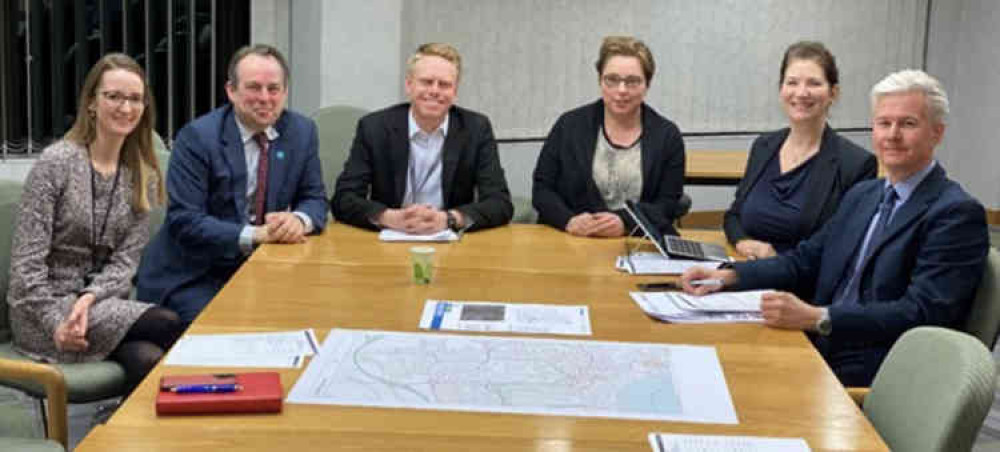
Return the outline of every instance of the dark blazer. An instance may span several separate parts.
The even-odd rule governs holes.
[[[877,161],[874,155],[840,135],[827,126],[824,130],[820,147],[809,175],[806,209],[803,214],[807,227],[799,231],[798,241],[807,238],[818,230],[834,214],[843,196],[852,186],[861,181],[874,178],[877,172]],[[753,142],[748,158],[745,176],[738,186],[733,203],[724,215],[724,228],[728,241],[733,244],[748,237],[742,225],[741,211],[747,196],[759,181],[768,163],[778,152],[791,130],[787,128],[761,135]]]
[[[562,114],[550,132],[540,153],[533,176],[533,205],[538,213],[539,222],[563,230],[571,217],[584,212],[605,212],[609,210],[593,178],[593,162],[599,130],[604,122],[604,105],[602,99]],[[677,235],[673,225],[679,200],[683,191],[685,164],[685,149],[681,134],[676,125],[643,103],[641,115],[643,130],[641,140],[642,190],[638,205],[662,232]],[[621,218],[628,232],[635,227],[635,222],[623,209],[614,212]]]
[[[767,288],[786,289],[803,280],[816,282],[811,303],[828,307],[833,329],[831,335],[821,339],[842,348],[855,348],[865,353],[864,363],[872,376],[896,339],[908,329],[923,325],[958,327],[964,321],[983,272],[989,245],[989,238],[983,206],[947,177],[943,168],[937,165],[896,212],[881,240],[868,246],[874,247],[870,258],[861,270],[858,304],[843,303],[831,306],[838,284],[855,263],[856,251],[864,239],[871,219],[878,207],[885,185],[884,179],[861,182],[847,192],[835,216],[812,237],[802,242],[793,250],[773,258],[734,264],[739,280],[737,289]]]
[[[409,103],[403,103],[372,113],[360,119],[350,153],[343,170],[337,180],[335,192],[330,202],[330,207],[334,217],[339,221],[363,228],[376,229],[370,220],[388,208],[400,208],[405,195],[410,146],[408,131]],[[442,196],[445,209],[456,209],[473,222],[470,231],[508,224],[514,214],[508,187],[499,159],[491,124],[487,116],[452,105],[449,114],[449,127],[442,149]]]
[[[177,289],[199,285],[210,272],[214,275],[231,275],[246,258],[238,247],[239,236],[247,221],[245,214],[247,173],[244,150],[232,106],[228,104],[192,121],[178,132],[170,157],[166,185],[169,198],[165,222],[146,249],[137,274],[138,298],[150,302],[166,302]],[[266,212],[291,210],[304,213],[312,220],[314,234],[321,232],[326,224],[326,197],[317,148],[317,130],[312,120],[286,109],[274,126],[280,135],[269,149]]]

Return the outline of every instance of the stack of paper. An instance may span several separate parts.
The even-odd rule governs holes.
[[[647,315],[663,321],[675,323],[718,323],[763,322],[760,307],[761,295],[772,290],[762,290],[758,291],[730,292],[720,292],[702,296],[696,296],[680,292],[630,292],[631,297]]]
[[[185,335],[175,343],[165,360],[164,365],[183,366],[242,367],[291,368],[300,367],[305,357],[315,354],[318,348],[316,338],[312,329],[295,331],[260,333],[214,334],[193,334]]]
[[[680,274],[690,267],[701,266],[714,269],[721,264],[717,262],[690,260],[671,258],[664,256],[657,252],[636,252],[625,256],[617,256],[615,265],[617,270],[639,275],[670,274]]]
[[[405,232],[389,229],[382,229],[379,235],[380,241],[395,242],[450,242],[459,240],[459,235],[450,229],[446,229],[435,233],[421,235],[413,234],[409,234]]]

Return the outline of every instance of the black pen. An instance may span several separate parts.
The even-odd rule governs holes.
[[[657,291],[676,290],[680,290],[681,288],[676,282],[670,281],[663,281],[665,282],[641,283],[637,284],[638,288],[643,291]]]

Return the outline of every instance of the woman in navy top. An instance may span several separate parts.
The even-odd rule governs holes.
[[[749,154],[746,172],[737,190],[733,204],[725,214],[724,227],[727,238],[741,254],[751,259],[769,257],[791,248],[820,228],[835,211],[844,193],[857,182],[874,177],[878,168],[875,156],[833,131],[826,123],[829,109],[839,94],[839,76],[834,57],[821,43],[804,41],[791,45],[786,51],[781,65],[779,97],[789,121],[789,127],[762,135],[754,141]]]

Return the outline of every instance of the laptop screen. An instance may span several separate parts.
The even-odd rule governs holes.
[[[656,226],[644,214],[638,204],[631,200],[625,200],[625,210],[631,215],[633,219],[643,232],[645,236],[651,240],[662,255],[668,258],[668,255],[664,247],[664,239],[662,234]]]

